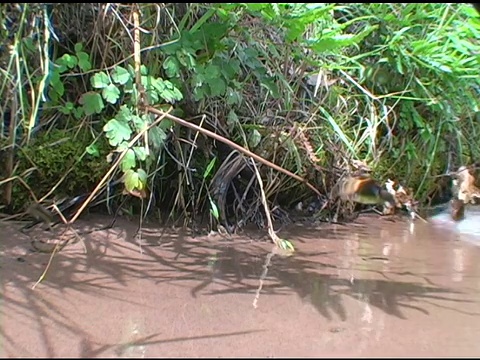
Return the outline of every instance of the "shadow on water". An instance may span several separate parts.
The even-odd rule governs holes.
[[[133,239],[136,225],[123,220],[118,227],[90,234],[85,238],[86,254],[79,243],[55,255],[45,280],[35,290],[31,289],[49,262],[49,255],[29,252],[29,239],[10,227],[3,229],[0,267],[2,276],[1,315],[4,320],[1,329],[5,355],[12,356],[40,353],[44,356],[97,356],[143,356],[147,347],[176,343],[233,337],[239,344],[249,334],[269,332],[267,325],[274,327],[273,319],[258,320],[261,315],[253,309],[252,303],[258,291],[267,256],[273,246],[268,242],[252,240],[259,232],[247,232],[230,240],[218,236],[194,239],[186,230],[163,230],[149,226],[144,227],[141,246]],[[478,278],[480,269],[470,257],[479,254],[477,248],[465,245],[426,225],[417,224],[414,233],[403,223],[381,223],[373,227],[368,219],[346,226],[323,225],[319,228],[292,227],[279,234],[296,244],[297,252],[292,258],[272,257],[258,300],[270,317],[292,302],[292,294],[300,300],[297,304],[310,304],[324,320],[347,322],[355,314],[351,302],[360,302],[401,320],[410,320],[417,313],[428,315],[440,308],[470,316],[480,316],[478,304],[478,281],[472,283],[469,278]],[[213,314],[221,311],[229,313],[231,324],[219,319],[221,325],[215,325]],[[77,338],[77,349],[65,348],[63,338]],[[95,227],[103,222],[85,222],[81,230]],[[199,347],[191,354],[202,354]],[[177,327],[183,331],[169,330]]]

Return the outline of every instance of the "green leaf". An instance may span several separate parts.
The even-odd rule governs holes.
[[[54,62],[60,66],[59,71],[61,73],[62,73],[68,69],[73,69],[78,64],[77,57],[69,54],[65,54]]]
[[[75,107],[73,103],[71,102],[66,102],[65,105],[60,107],[60,110],[63,114],[67,114],[65,115],[71,114]]]
[[[280,248],[284,250],[288,250],[293,251],[295,250],[294,247],[291,242],[285,239],[281,239],[280,244]]]
[[[76,54],[78,58],[78,64],[81,70],[85,72],[91,70],[92,66],[90,62],[89,56],[87,53],[83,52],[77,52]]]
[[[98,148],[95,144],[92,144],[86,147],[86,152],[91,155],[95,157],[99,157],[100,155]]]
[[[133,149],[135,153],[137,158],[141,161],[145,161],[147,157],[147,152],[145,148],[146,147],[133,147]]]
[[[174,123],[173,120],[164,118],[158,125],[161,129],[166,130],[167,130],[171,129]]]
[[[124,157],[121,162],[121,168],[123,172],[125,172],[130,169],[134,168],[136,164],[136,160],[135,153],[132,149],[128,149],[126,152]],[[137,181],[138,179],[138,174],[136,177]]]
[[[108,102],[112,104],[116,103],[120,96],[120,90],[113,84],[109,85],[103,89],[102,94],[103,98]]]
[[[175,57],[171,56],[168,56],[165,60],[162,66],[165,71],[165,74],[170,78],[178,77],[180,74],[180,67],[178,61]]]
[[[151,128],[148,133],[149,135],[149,140],[153,147],[157,149],[161,147],[164,143],[167,137],[167,136],[164,130],[158,126]],[[160,122],[163,123],[163,122],[164,121]]]
[[[226,97],[227,105],[239,105],[241,102],[241,94],[237,91],[231,88],[228,88],[226,92]]]
[[[204,89],[200,87],[196,87],[193,92],[195,101],[199,101],[205,97],[205,93]]]
[[[140,132],[144,130],[147,126],[148,128],[148,121],[145,121],[144,118],[137,115],[132,115],[131,120],[133,122],[136,132]]]
[[[378,28],[378,24],[373,26],[370,26],[361,32],[357,34],[344,34],[328,35],[314,42],[311,46],[312,49],[320,53],[333,50],[340,48],[346,47],[357,44],[361,41],[372,32]]]
[[[151,84],[156,91],[158,95],[168,102],[173,102],[182,100],[183,96],[181,92],[169,81],[167,80],[151,78]]]
[[[123,141],[117,145],[117,151],[120,152],[126,151],[129,147],[129,143],[127,141]]]
[[[253,129],[251,133],[250,134],[248,141],[249,147],[252,149],[258,146],[262,138],[261,134],[259,133],[257,129]]]
[[[294,41],[301,36],[305,32],[306,24],[296,21],[291,21],[286,36],[287,41],[292,42]]]
[[[146,76],[149,74],[148,68],[144,65],[142,64],[140,67],[140,71],[141,75]]]
[[[132,133],[132,131],[128,123],[118,121],[117,119],[111,119],[103,128],[103,130],[106,134],[106,136],[109,140],[110,145],[116,147],[125,140],[129,140]]]
[[[72,110],[73,110],[75,106],[74,103],[68,101],[68,102],[65,103],[65,108]]]
[[[56,71],[53,71],[50,78],[50,85],[51,87],[59,97],[62,97],[64,94],[64,85],[60,78],[60,73]]]
[[[146,186],[147,176],[146,172],[142,169],[138,169],[137,171],[131,170],[133,169],[129,169],[125,171],[124,179],[124,183],[127,190],[128,191],[132,191],[136,189],[141,190],[145,188]]]
[[[204,180],[205,179],[210,175],[215,164],[217,159],[215,156],[209,163],[203,175]]]
[[[221,71],[222,74],[225,78],[226,79],[230,81],[235,79],[238,77],[240,70],[240,64],[238,60],[234,59],[227,63],[222,64]],[[221,60],[221,58],[218,59]]]
[[[227,124],[230,131],[232,131],[237,124],[239,124],[239,120],[237,115],[235,111],[234,110],[230,110],[227,116]]]
[[[111,82],[108,76],[104,71],[97,73],[93,76],[92,76],[90,80],[92,87],[97,89],[101,89],[105,88],[111,84]]]
[[[124,182],[126,189],[130,192],[138,188],[139,182],[139,178],[137,172],[131,169],[129,169],[125,171],[124,178]]]
[[[206,77],[212,79],[218,78],[220,75],[220,70],[219,66],[211,64],[206,67],[205,72]]]
[[[273,78],[264,78],[262,83],[260,85],[268,89],[273,97],[275,98],[279,98],[280,96],[279,90],[277,85]]]
[[[146,172],[143,169],[139,168],[141,169],[137,169],[137,171],[138,177],[141,183],[146,184],[147,182],[148,176]],[[142,188],[143,190],[143,187]]]
[[[72,112],[73,112],[74,117],[77,119],[81,119],[84,115],[84,111],[83,107],[78,107],[74,108]]]
[[[83,107],[85,114],[85,115],[89,116],[96,113],[101,113],[104,107],[104,104],[102,98],[99,93],[93,92],[88,92],[83,94],[80,98],[79,103],[84,106]]]
[[[127,123],[128,121],[132,120],[132,115],[131,111],[128,106],[124,105],[122,105],[119,110],[115,117],[118,121],[125,122]]]
[[[225,95],[226,89],[226,85],[225,81],[221,78],[218,78],[214,79],[208,78],[207,80],[208,86],[209,84],[211,96],[220,96]]]
[[[112,78],[114,82],[120,85],[125,85],[132,78],[130,72],[126,69],[120,66],[117,66],[113,72],[112,74]]]
[[[209,195],[209,199],[211,208],[210,207],[210,212],[218,221],[219,217],[219,212],[218,208]]]
[[[81,52],[83,49],[83,44],[81,43],[76,43],[74,46],[75,53]]]

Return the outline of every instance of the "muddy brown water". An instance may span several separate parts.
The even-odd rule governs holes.
[[[151,224],[145,224],[141,242],[133,239],[138,223],[120,219],[113,229],[94,232],[83,236],[86,253],[81,242],[66,248],[54,257],[44,281],[32,289],[48,263],[50,255],[31,252],[30,238],[18,231],[18,225],[0,223],[0,261],[1,289],[0,356],[6,357],[285,357],[480,356],[480,248],[475,241],[468,241],[452,224],[393,222],[373,216],[363,216],[350,225],[289,226],[278,234],[294,242],[296,255],[287,258],[269,254],[272,247],[264,233],[259,231],[226,239],[219,235],[193,238],[188,230],[161,229]],[[80,232],[109,222],[109,218],[98,218],[79,221],[75,226]],[[267,258],[271,259],[265,279],[261,280]],[[31,236],[48,236],[39,231]]]

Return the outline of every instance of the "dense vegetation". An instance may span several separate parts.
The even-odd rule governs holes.
[[[278,205],[287,210],[308,197],[328,198],[335,182],[357,159],[369,164],[378,180],[395,179],[414,189],[416,198],[426,203],[442,185],[435,176],[451,168],[475,161],[479,155],[478,103],[480,58],[480,17],[469,4],[243,4],[239,3],[219,4],[5,4],[1,4],[0,47],[0,184],[3,212],[20,212],[32,201],[51,201],[94,191],[86,201],[102,201],[110,209],[127,205],[151,214],[167,214],[169,218],[193,221],[209,213],[212,221],[241,225],[251,221],[264,222],[262,193],[272,210]],[[243,155],[247,150],[266,160]],[[229,140],[239,145],[235,150]]]

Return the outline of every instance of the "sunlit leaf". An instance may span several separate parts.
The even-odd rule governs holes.
[[[136,160],[135,153],[132,149],[128,149],[126,152],[124,157],[121,162],[121,168],[123,172],[125,172],[130,169],[134,168],[136,165]],[[137,186],[138,182],[138,175],[136,172],[131,176],[135,176],[136,181],[135,186]]]
[[[91,77],[91,84],[93,88],[102,89],[106,87],[111,83],[109,78],[107,74],[103,71],[98,73]]]
[[[113,84],[110,84],[102,90],[102,95],[104,99],[108,102],[112,104],[115,104],[119,98],[120,94],[120,90]]]
[[[95,157],[99,157],[100,155],[100,153],[98,149],[98,146],[94,144],[92,144],[88,146],[87,145],[86,152],[89,154]]]
[[[131,75],[129,71],[124,68],[120,66],[116,66],[112,74],[112,78],[114,82],[120,85],[124,85],[131,79]]]
[[[115,146],[119,145],[121,143],[125,140],[129,140],[132,133],[132,131],[128,123],[122,122],[115,119],[111,119],[104,127],[103,129],[106,134],[106,136],[109,140],[110,145]]]
[[[210,207],[210,212],[214,217],[217,220],[219,220],[219,212],[218,208],[210,196],[209,195]]]

